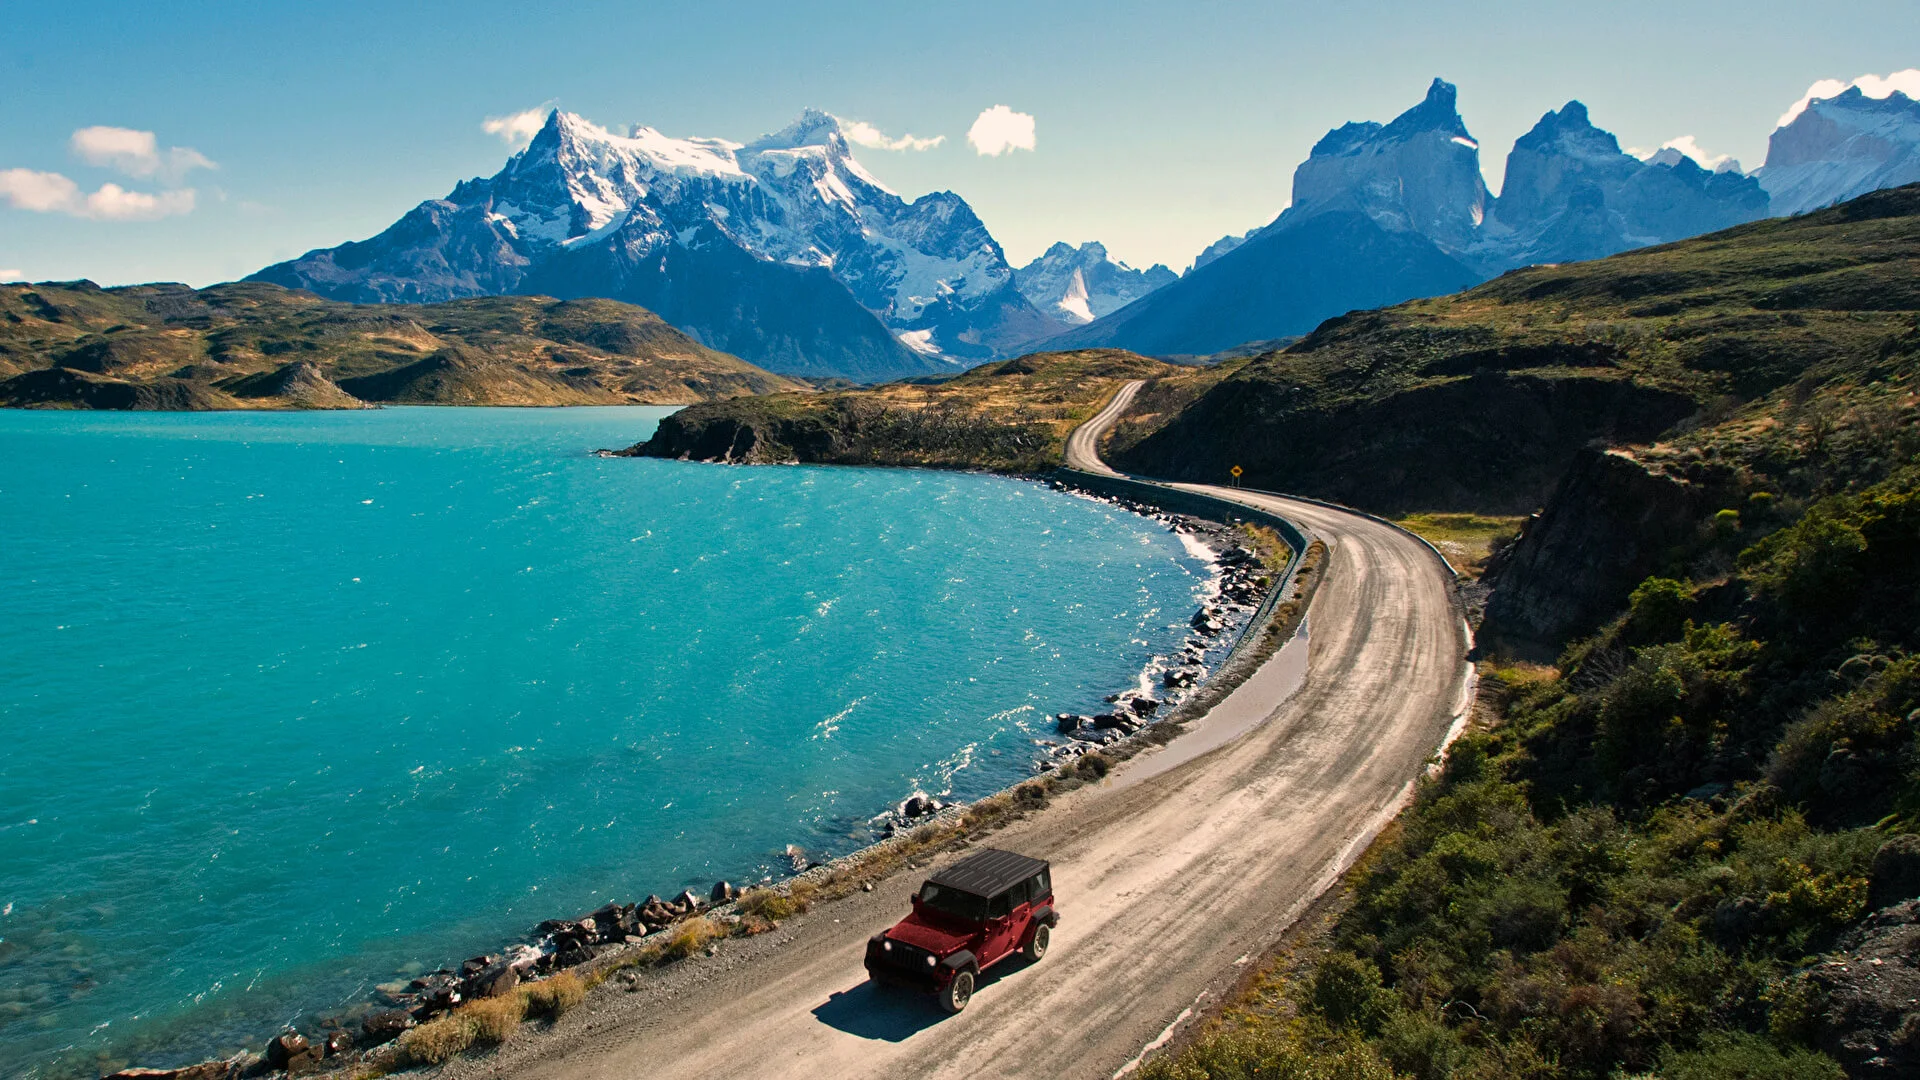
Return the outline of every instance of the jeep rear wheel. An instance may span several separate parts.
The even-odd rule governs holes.
[[[957,1014],[965,1008],[971,997],[974,989],[975,977],[971,970],[964,969],[956,972],[939,996],[940,1005],[948,1013]]]
[[[1047,951],[1050,941],[1050,927],[1044,923],[1036,925],[1022,951],[1024,957],[1029,963],[1038,961],[1043,958]]]

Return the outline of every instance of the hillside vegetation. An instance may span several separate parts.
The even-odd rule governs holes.
[[[1140,450],[1211,410],[1314,401],[1327,413],[1287,412],[1294,423],[1379,415],[1394,399],[1421,400],[1462,380],[1613,383],[1685,398],[1696,411],[1643,445],[1576,448],[1539,516],[1491,559],[1479,720],[1348,884],[1346,907],[1320,942],[1268,968],[1195,1043],[1142,1069],[1145,1078],[1349,1077],[1733,1080],[1920,1076],[1920,440],[1913,376],[1920,365],[1920,189],[1901,189],[1809,215],[1580,266],[1526,270],[1457,297],[1336,320],[1294,352],[1260,358],[1187,410],[1138,443]],[[1567,643],[1551,666],[1502,661],[1501,624]],[[1498,418],[1484,412],[1432,418],[1409,439],[1439,454],[1441,436]],[[1437,471],[1493,503],[1520,490],[1443,462]],[[1586,363],[1459,372],[1473,364],[1552,355]],[[1346,490],[1393,492],[1407,477],[1361,471]],[[1375,470],[1352,439],[1355,467]]]
[[[1845,427],[1844,412],[1877,424],[1910,407],[1911,341],[1920,304],[1920,187],[1878,192],[1829,211],[1770,221],[1587,263],[1525,268],[1460,294],[1332,319],[1296,345],[1251,360],[1153,430],[1122,434],[1111,456],[1119,466],[1152,475],[1217,482],[1236,463],[1252,486],[1307,493],[1393,512],[1439,509],[1523,514],[1542,504],[1578,452],[1590,444],[1645,444],[1688,428],[1714,428],[1717,436],[1692,444],[1761,465],[1809,407],[1825,427]]]
[[[493,297],[426,305],[362,305],[334,302],[266,283],[225,284],[199,290],[168,284],[105,289],[81,282],[0,286],[0,406],[129,409],[350,408],[372,403],[497,405],[676,404],[795,389],[802,385],[700,345],[642,308],[605,300],[557,301],[540,297]]]
[[[1042,353],[984,365],[943,381],[911,380],[831,393],[783,394],[690,407],[663,420],[652,438],[625,451],[632,455],[746,463],[801,462],[982,468],[1012,472],[1037,471],[1061,464],[1067,434],[1095,413],[1126,380],[1151,378],[1169,381],[1207,377],[1204,371],[1182,368],[1118,350],[1088,350],[1079,352]]]

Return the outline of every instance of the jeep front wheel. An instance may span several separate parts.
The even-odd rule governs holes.
[[[957,1014],[965,1008],[971,997],[974,989],[975,976],[971,970],[963,969],[956,972],[941,993],[939,999],[941,1007],[950,1014]]]
[[[1023,950],[1024,957],[1029,962],[1036,962],[1043,958],[1047,951],[1050,941],[1050,927],[1043,922],[1034,927],[1033,932]]]

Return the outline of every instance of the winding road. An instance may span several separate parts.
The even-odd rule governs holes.
[[[1346,868],[1397,809],[1467,703],[1466,634],[1443,563],[1417,539],[1377,520],[1281,496],[1199,485],[1182,486],[1284,514],[1317,534],[1331,549],[1327,573],[1310,607],[1308,635],[1282,650],[1170,747],[1139,755],[1099,784],[1073,792],[987,841],[1051,860],[1063,918],[1044,962],[992,971],[964,1014],[946,1017],[929,1002],[882,993],[867,984],[860,962],[865,938],[901,916],[926,869],[903,871],[863,893],[787,922],[777,934],[724,944],[716,956],[687,962],[627,993],[602,993],[545,1034],[520,1039],[495,1056],[451,1066],[450,1073],[583,1080],[690,1077],[1113,1077],[1129,1069],[1234,977]],[[1070,465],[1101,471],[1097,442],[1140,388],[1131,382],[1069,441]]]

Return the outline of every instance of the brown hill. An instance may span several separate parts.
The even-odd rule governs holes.
[[[310,294],[261,283],[226,284],[199,290],[171,283],[106,289],[84,282],[0,286],[0,406],[129,409],[351,408],[373,403],[504,405],[685,404],[805,387],[700,344],[642,308],[607,300],[556,301],[545,297],[494,297],[427,305],[356,305],[323,300]]]

